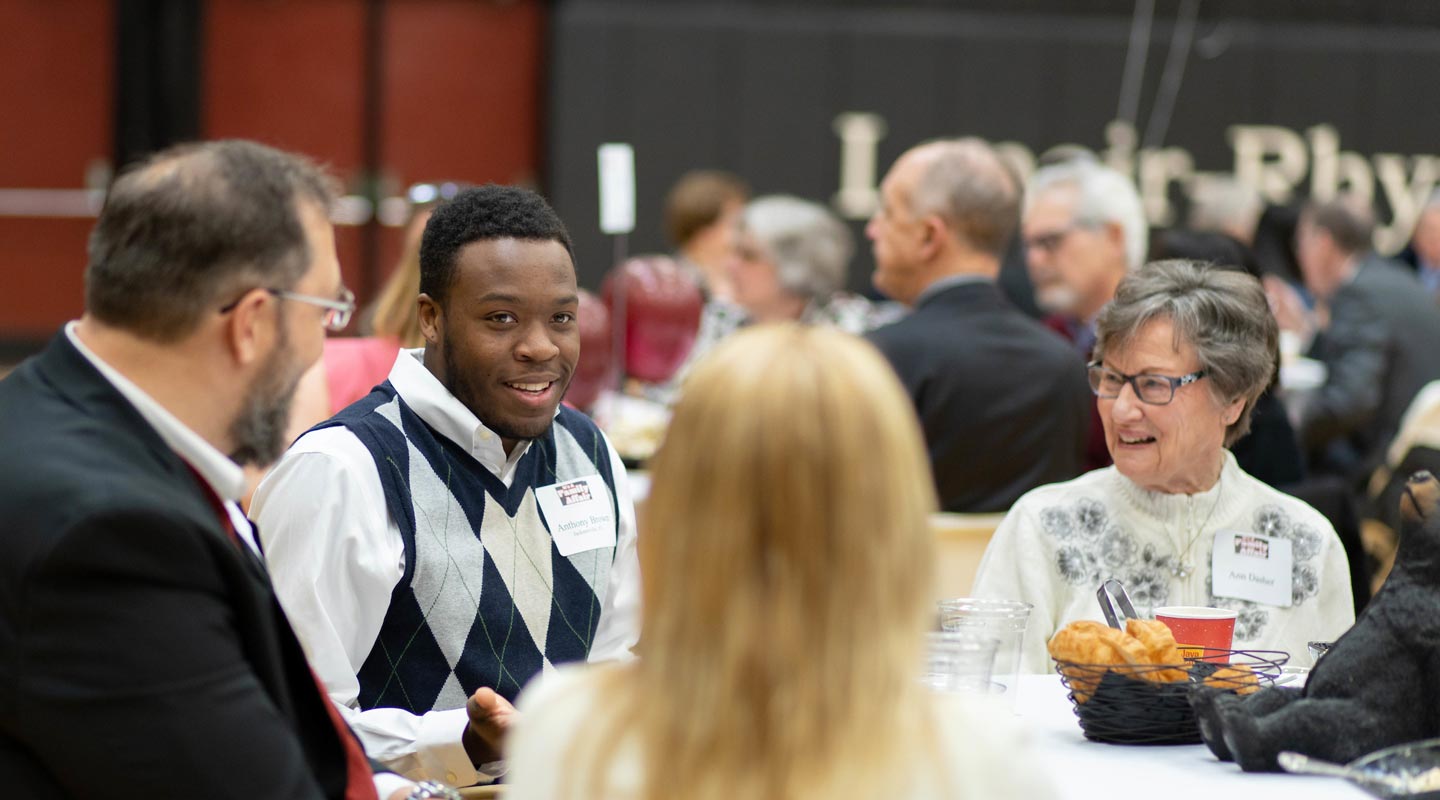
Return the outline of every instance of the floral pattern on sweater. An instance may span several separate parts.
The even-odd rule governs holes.
[[[1077,587],[1098,587],[1109,578],[1118,578],[1141,613],[1150,613],[1153,608],[1168,604],[1172,576],[1178,573],[1179,554],[1161,552],[1152,542],[1141,545],[1122,524],[1115,522],[1103,503],[1090,498],[1082,498],[1068,505],[1047,506],[1039,514],[1042,530],[1055,541],[1055,566],[1062,581]],[[1319,593],[1320,579],[1316,560],[1322,549],[1321,533],[1306,525],[1296,522],[1278,506],[1268,505],[1256,509],[1253,519],[1254,531],[1264,536],[1287,539],[1293,544],[1292,601],[1296,606]],[[1271,619],[1266,606],[1233,598],[1217,598],[1207,569],[1206,590],[1210,605],[1223,605],[1238,611],[1234,637],[1239,642],[1255,641]]]

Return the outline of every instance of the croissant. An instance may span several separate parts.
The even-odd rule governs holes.
[[[1063,664],[1093,665],[1147,664],[1145,647],[1139,640],[1123,632],[1094,621],[1080,620],[1069,624],[1056,633],[1047,646],[1052,658]],[[1088,701],[1103,674],[1087,666],[1062,666],[1062,673],[1066,676],[1077,701],[1081,703]]]
[[[1222,666],[1203,680],[1206,685],[1222,689],[1232,690],[1241,695],[1248,694],[1257,691],[1260,687],[1257,675],[1249,666],[1242,664]]]
[[[1147,663],[1158,665],[1177,665],[1168,669],[1139,671],[1138,677],[1154,682],[1180,682],[1188,679],[1187,664],[1181,655],[1174,637],[1168,626],[1157,620],[1145,620],[1132,618],[1126,621],[1126,632],[1141,642],[1147,653]]]

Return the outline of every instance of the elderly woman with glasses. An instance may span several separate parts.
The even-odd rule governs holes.
[[[1233,647],[1287,651],[1293,663],[1308,664],[1307,641],[1335,639],[1354,619],[1347,560],[1341,543],[1325,518],[1303,502],[1274,490],[1241,470],[1227,448],[1248,430],[1251,409],[1273,373],[1278,330],[1260,284],[1253,277],[1181,260],[1152,263],[1126,277],[1098,319],[1096,344],[1089,372],[1113,465],[1068,482],[1039,487],[1019,499],[996,531],[978,571],[974,593],[981,597],[1025,600],[1033,605],[1021,668],[1032,673],[1051,669],[1045,644],[1057,630],[1073,620],[1102,618],[1095,591],[1107,578],[1122,581],[1142,616],[1158,606],[1211,606],[1237,611]]]

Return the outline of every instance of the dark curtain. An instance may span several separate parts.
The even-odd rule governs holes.
[[[200,0],[115,0],[116,39],[115,106],[115,162],[117,170],[130,162],[172,144],[200,137],[200,81],[201,37],[204,3]]]

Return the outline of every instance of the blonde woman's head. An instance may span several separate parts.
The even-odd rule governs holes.
[[[763,766],[750,765],[761,795],[796,797],[844,772],[834,768],[894,732],[895,710],[918,692],[917,667],[930,593],[931,537],[927,516],[936,508],[933,486],[912,406],[885,359],[865,341],[833,330],[788,324],[750,328],[721,343],[688,377],[664,443],[652,463],[653,484],[642,521],[641,554],[644,587],[642,680],[656,703],[641,712],[655,747],[664,742],[668,756],[650,777],[695,781],[713,769],[733,769],[732,759],[761,759]],[[879,690],[886,698],[876,703],[856,702],[861,695]]]

